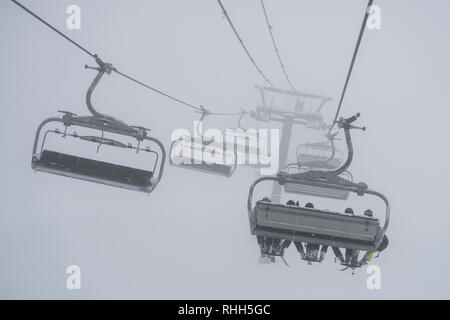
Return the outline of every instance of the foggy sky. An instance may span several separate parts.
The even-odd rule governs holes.
[[[369,128],[366,132],[354,132],[355,157],[351,170],[356,179],[385,194],[391,202],[390,245],[375,262],[382,270],[382,290],[367,290],[365,267],[354,274],[339,272],[330,251],[323,265],[307,266],[292,246],[285,254],[291,269],[282,264],[258,265],[259,248],[250,233],[246,207],[249,186],[256,178],[255,170],[240,166],[232,178],[204,175],[167,165],[161,184],[148,196],[143,194],[32,171],[30,166],[32,145],[36,128],[42,120],[55,115],[59,108],[86,115],[85,93],[95,74],[83,66],[94,61],[7,0],[0,3],[1,68],[0,125],[2,181],[0,187],[0,298],[26,298],[271,299],[360,298],[364,299],[399,298],[449,298],[450,242],[449,161],[450,77],[449,2],[444,0],[376,0],[382,12],[382,30],[366,30],[341,114],[348,116],[362,112],[358,123]],[[190,102],[218,112],[230,112],[253,108],[261,102],[254,86],[264,84],[237,42],[215,0],[118,1],[57,0],[22,0],[24,4],[120,70]],[[265,0],[281,54],[294,85],[301,91],[323,94],[334,98],[323,110],[327,120],[331,120],[338,102],[367,1],[351,0]],[[93,97],[98,109],[134,125],[143,125],[169,149],[171,132],[179,127],[191,130],[198,114],[115,75],[111,75],[101,82]],[[268,77],[280,87],[287,87],[272,47],[259,0],[224,0],[224,4],[246,44]],[[66,30],[66,7],[71,4],[80,5],[82,12],[82,30]],[[66,288],[66,267],[72,264],[80,265],[82,274],[82,289],[71,291]],[[222,128],[236,125],[236,116],[205,119],[204,126]],[[293,151],[298,144],[318,137],[304,128],[297,128],[291,146]],[[254,120],[245,118],[247,126],[255,126]]]

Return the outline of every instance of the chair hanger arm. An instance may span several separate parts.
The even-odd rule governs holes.
[[[63,121],[61,118],[53,117],[45,120],[40,124],[36,131],[35,140],[33,146],[33,156],[37,155],[36,154],[40,136],[41,131],[43,127],[47,124],[51,122],[58,122],[63,123]]]

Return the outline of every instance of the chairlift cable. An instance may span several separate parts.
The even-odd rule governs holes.
[[[272,39],[273,46],[277,56],[278,60],[279,63],[283,73],[290,87],[293,91],[297,92],[297,91],[293,85],[287,72],[284,64],[282,61],[280,53],[278,48],[276,44],[275,38],[272,29],[274,28],[273,27],[270,23],[268,16],[267,11],[264,4],[264,0],[261,0],[261,4],[264,14],[268,30],[270,34],[271,39]]]
[[[246,113],[241,112],[225,113],[221,113],[211,112],[210,114],[214,116],[241,116]]]
[[[196,110],[198,112],[204,112],[208,114],[206,115],[223,116],[231,116],[240,115],[241,113],[242,112],[226,113],[218,113],[207,110],[201,106],[195,106],[177,98],[170,95],[162,91],[148,85],[132,77],[121,72],[116,69],[112,70],[119,75],[140,85],[151,90],[172,100],[191,108]]]
[[[272,87],[274,87],[273,83],[269,80],[262,70],[258,65],[248,49],[244,43],[243,39],[240,36],[238,32],[230,18],[221,0],[217,0],[222,10],[224,16],[227,20],[229,24],[237,38],[241,46],[258,72],[265,81]]]
[[[90,56],[96,60],[97,56],[89,51],[79,44],[57,29],[40,17],[23,5],[17,1],[15,0],[10,0],[14,3],[28,13],[41,22],[54,31],[80,49]]]
[[[202,110],[201,107],[198,107],[181,100],[170,95],[164,92],[144,83],[132,77],[121,72],[116,69],[113,69],[114,72],[119,75],[140,85],[155,92],[168,98],[174,101],[191,108],[200,111]]]
[[[363,21],[354,52],[350,66],[347,75],[344,87],[342,92],[337,110],[333,121],[331,125],[328,133],[330,134],[334,127],[338,119],[344,98],[350,79],[351,75],[356,59],[362,39],[366,26],[371,7],[373,3],[373,0],[369,0],[368,3],[365,13]]]
[[[10,0],[15,4],[42,23],[71,43],[90,56],[96,60],[96,61],[101,62],[101,60],[98,55],[91,52],[72,39],[32,11],[19,2],[15,0]],[[121,72],[115,68],[110,69],[117,74],[142,86],[152,91],[192,109],[202,112],[207,111],[201,106],[196,106],[186,102],[171,95],[142,82],[128,75]],[[241,114],[240,112],[232,113],[217,113],[208,111],[208,115],[225,116],[232,116]]]

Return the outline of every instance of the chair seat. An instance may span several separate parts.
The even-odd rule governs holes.
[[[47,150],[43,150],[42,152],[33,158],[32,163],[33,170],[46,172],[65,176],[99,183],[138,191],[149,192],[152,184],[151,179],[153,176],[153,172],[115,164],[80,157],[62,153]]]

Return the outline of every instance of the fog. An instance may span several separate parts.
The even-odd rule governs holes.
[[[125,299],[359,299],[450,298],[450,236],[450,204],[447,198],[450,187],[450,126],[450,79],[449,2],[444,0],[375,0],[381,11],[381,30],[366,30],[342,110],[343,117],[361,113],[357,124],[366,126],[368,131],[353,131],[355,155],[351,170],[354,177],[386,195],[391,203],[391,222],[387,233],[390,241],[388,249],[372,262],[381,268],[382,290],[368,290],[366,268],[341,273],[330,252],[323,264],[308,266],[292,246],[285,253],[290,269],[281,263],[258,265],[259,251],[255,238],[250,235],[246,206],[249,188],[258,175],[254,169],[239,165],[232,178],[214,176],[166,165],[162,181],[150,195],[33,171],[30,164],[35,130],[45,118],[56,116],[59,109],[86,116],[85,93],[95,75],[95,71],[83,69],[85,64],[95,65],[93,60],[9,1],[0,2],[1,74],[0,79],[2,116],[0,122],[2,180],[0,187],[0,298]],[[216,1],[200,0],[131,1],[81,0],[23,0],[24,4],[119,70],[193,104],[224,113],[253,109],[262,102],[254,86],[265,84],[248,59],[228,25]],[[281,56],[297,90],[333,97],[322,110],[326,120],[331,121],[337,106],[363,17],[366,1],[350,0],[265,0]],[[98,110],[131,124],[144,126],[169,149],[172,131],[183,128],[192,132],[200,114],[116,75],[104,78],[95,92],[93,100]],[[256,61],[276,86],[288,88],[276,59],[259,0],[223,0],[228,13]],[[297,126],[291,140],[290,161],[297,145],[321,139],[319,133]],[[237,126],[237,116],[211,117],[205,119],[203,127],[223,129]],[[68,30],[66,9],[71,3],[81,7],[81,30]],[[66,269],[70,264],[81,267],[81,290],[68,290]],[[256,127],[255,121],[247,117],[242,120],[249,127]],[[280,128],[278,124],[259,123],[261,127]],[[362,199],[352,198],[363,208],[367,207]],[[338,204],[339,211],[353,204]]]

